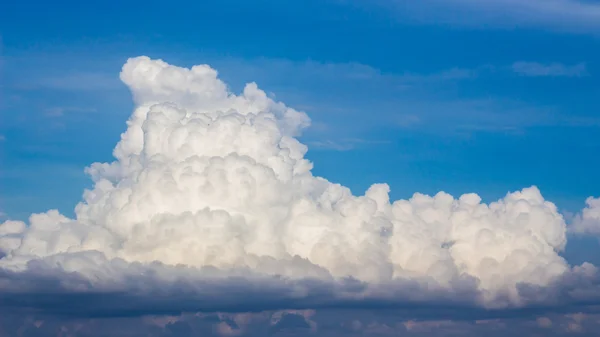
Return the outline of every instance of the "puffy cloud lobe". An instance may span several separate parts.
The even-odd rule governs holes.
[[[570,228],[572,232],[580,234],[589,234],[593,235],[600,236],[600,198],[593,198],[591,197],[586,200],[587,207],[583,209],[581,213],[576,215]]]
[[[362,196],[354,196],[348,188],[311,175],[312,164],[303,157],[308,149],[295,138],[311,121],[306,115],[271,99],[254,84],[248,84],[241,95],[232,94],[207,64],[186,69],[144,57],[129,59],[121,71],[121,78],[132,91],[136,107],[114,152],[115,162],[92,164],[87,170],[94,182],[94,189],[84,191],[83,201],[76,206],[76,219],[66,218],[54,210],[30,216],[29,224],[9,220],[0,226],[0,249],[5,255],[0,261],[0,267],[14,273],[26,273],[41,266],[51,266],[68,273],[79,273],[102,289],[110,289],[136,277],[113,265],[160,263],[162,267],[154,274],[157,280],[172,282],[168,267],[181,265],[197,270],[186,275],[198,281],[217,278],[227,279],[228,275],[250,277],[270,275],[283,277],[293,282],[309,279],[336,284],[349,277],[368,285],[369,290],[360,292],[360,298],[386,298],[381,292],[398,293],[392,285],[416,282],[423,298],[440,295],[438,289],[453,293],[478,292],[476,298],[468,298],[479,305],[495,308],[528,304],[520,289],[522,284],[538,287],[551,286],[573,271],[559,254],[566,244],[566,226],[563,218],[534,186],[511,194],[496,202],[484,204],[476,194],[467,194],[456,199],[442,191],[433,197],[416,193],[411,199],[390,202],[387,184],[375,184]],[[306,288],[293,292],[296,299],[310,293]],[[337,292],[331,301],[350,298]],[[403,298],[420,296],[401,291]],[[215,277],[210,268],[219,270]]]

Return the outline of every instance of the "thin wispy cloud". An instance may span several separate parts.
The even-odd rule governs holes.
[[[62,91],[97,91],[118,90],[123,88],[118,79],[111,74],[96,72],[74,72],[56,75],[38,74],[33,74],[29,75],[25,78],[19,78],[13,81],[8,85],[11,89],[22,90],[29,90],[46,89]]]
[[[70,107],[66,106],[68,107],[55,107],[47,109],[46,108],[45,115],[48,117],[52,117],[54,118],[61,117],[68,113],[89,113],[94,112],[97,110],[95,108],[77,107]]]
[[[560,63],[552,63],[546,64],[535,62],[516,62],[511,67],[512,71],[520,75],[532,77],[580,77],[587,76],[588,74],[587,68],[585,63],[581,63],[573,65],[567,65]]]
[[[309,141],[308,144],[313,148],[325,150],[346,151],[352,150],[360,147],[364,147],[380,145],[385,145],[390,143],[389,141],[381,140],[374,140],[354,138],[348,138],[350,139],[332,140],[323,140]]]
[[[93,73],[75,73],[52,77],[40,78],[32,84],[41,87],[59,90],[80,91],[112,90],[122,88],[122,86],[116,77],[112,76],[112,74],[98,73]]]
[[[419,23],[447,24],[461,26],[472,26],[482,28],[498,28],[535,27],[561,31],[596,34],[600,33],[600,4],[596,1],[564,0],[459,0],[430,0],[422,1],[397,0],[390,2],[377,0],[377,4],[388,7],[393,7],[397,15],[403,20]]]
[[[406,82],[421,83],[433,83],[438,82],[457,81],[461,80],[472,79],[478,76],[480,71],[477,69],[452,68],[450,69],[441,71],[436,73],[426,74],[413,74],[409,73],[398,75],[398,79]]]
[[[397,125],[405,128],[412,127],[420,123],[421,123],[421,119],[418,115],[414,114],[400,114],[394,117],[394,118]]]
[[[425,101],[408,98],[404,101],[399,103],[399,108],[406,113],[394,114],[392,122],[399,127],[405,128],[435,130],[436,132],[449,134],[454,133],[461,134],[475,132],[505,133],[518,134],[528,127],[543,125],[556,125],[565,122],[565,117],[551,107],[545,106],[531,106],[522,102],[499,98],[475,99],[442,99]]]
[[[419,73],[408,71],[396,73],[386,72],[370,65],[353,62],[341,63],[335,63],[319,62],[311,60],[301,61],[295,61],[283,59],[273,59],[261,58],[252,60],[231,59],[218,62],[229,68],[243,68],[245,73],[255,75],[262,73],[268,73],[272,76],[283,77],[292,76],[296,79],[317,77],[321,79],[360,81],[383,81],[410,84],[419,83],[428,84],[436,82],[456,81],[475,78],[484,67],[469,69],[455,67],[427,73]]]

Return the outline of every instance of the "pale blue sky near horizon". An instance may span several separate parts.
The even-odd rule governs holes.
[[[1,55],[0,62],[0,210],[3,218],[24,219],[31,213],[57,208],[69,216],[89,181],[82,169],[95,161],[111,161],[111,154],[133,106],[128,90],[118,79],[120,68],[128,57],[147,55],[180,66],[209,63],[236,93],[251,80],[289,106],[308,112],[314,123],[301,138],[309,147],[308,157],[315,163],[314,173],[350,187],[358,195],[373,183],[387,182],[391,187],[393,199],[410,197],[415,192],[433,194],[443,190],[456,196],[475,191],[488,202],[501,198],[508,192],[535,185],[562,210],[574,212],[582,208],[587,197],[600,195],[600,65],[600,4],[591,0],[582,10],[574,1],[552,0],[555,8],[534,0],[503,12],[499,0],[478,3],[462,0],[430,0],[427,7],[404,1],[345,1],[337,0],[293,2],[228,0],[191,2],[131,2],[96,5],[74,1],[26,1],[4,4],[0,16]],[[571,251],[575,262],[599,245],[593,240],[585,240],[583,246]]]

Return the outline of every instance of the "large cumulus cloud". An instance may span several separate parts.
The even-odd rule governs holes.
[[[499,200],[486,205],[477,194],[466,194],[456,198],[443,192],[430,196],[417,193],[408,200],[390,201],[387,184],[375,184],[362,196],[354,196],[348,188],[311,174],[312,164],[303,157],[308,149],[295,138],[311,123],[307,115],[270,98],[252,82],[236,96],[207,64],[184,69],[144,57],[129,59],[121,71],[121,79],[130,89],[137,105],[114,152],[114,163],[93,163],[87,170],[95,185],[84,192],[83,201],[76,206],[73,220],[54,210],[30,216],[29,222],[7,221],[0,225],[0,285],[3,300],[19,310],[36,305],[43,310],[63,310],[94,315],[147,313],[149,307],[167,312],[223,310],[227,311],[346,306],[364,307],[416,305],[437,307],[454,306],[502,310],[560,303],[583,305],[597,300],[598,270],[589,264],[572,267],[559,255],[567,243],[567,225],[555,205],[545,199],[535,186],[511,193]],[[591,199],[578,228],[589,228],[598,219],[595,200]],[[89,304],[73,309],[68,299],[89,298]],[[50,291],[58,295],[42,301],[36,294]]]

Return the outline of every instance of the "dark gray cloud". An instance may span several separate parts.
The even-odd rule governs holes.
[[[468,278],[457,280],[451,288],[444,290],[424,281],[399,280],[374,287],[352,279],[337,281],[310,278],[293,280],[285,277],[264,276],[247,270],[223,271],[213,268],[200,269],[162,265],[158,263],[147,265],[114,260],[104,266],[106,275],[120,275],[109,280],[97,273],[95,277],[65,271],[44,261],[32,260],[25,271],[17,272],[0,269],[0,312],[23,316],[39,315],[64,319],[128,318],[162,315],[179,315],[192,312],[222,312],[233,313],[287,310],[339,310],[385,312],[394,312],[394,318],[406,320],[446,320],[466,322],[476,320],[532,318],[539,316],[582,312],[586,314],[600,313],[600,272],[589,265],[577,267],[552,284],[544,287],[522,284],[517,288],[523,305],[519,307],[512,306],[500,296],[495,302],[499,309],[482,308],[478,303],[479,295],[473,280]]]
[[[455,321],[449,320],[408,320],[393,310],[380,311],[374,310],[339,309],[327,310],[286,310],[245,313],[193,313],[169,316],[153,316],[114,318],[71,318],[47,316],[36,314],[24,316],[11,313],[0,316],[0,336],[74,336],[79,337],[112,336],[134,336],[157,337],[176,336],[180,337],[195,336],[317,336],[459,336],[479,336],[484,335],[492,337],[509,335],[522,336],[567,336],[575,334],[579,336],[595,336],[595,332],[600,326],[600,316],[580,313],[558,314],[533,317],[521,317],[506,319]]]

